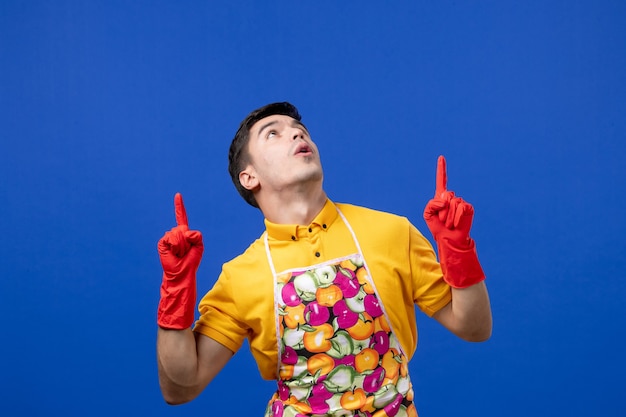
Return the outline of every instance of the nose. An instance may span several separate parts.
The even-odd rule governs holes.
[[[302,139],[304,135],[302,129],[298,128],[294,128],[294,130],[292,134],[292,138],[293,140]]]

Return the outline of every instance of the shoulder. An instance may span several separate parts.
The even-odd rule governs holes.
[[[346,217],[349,223],[355,227],[365,227],[371,231],[390,232],[395,233],[402,230],[407,231],[412,225],[406,217],[391,213],[361,206],[343,203],[335,203],[339,209]]]
[[[262,236],[253,242],[243,253],[227,262],[222,265],[222,270],[217,282],[223,287],[227,289],[231,297],[236,297],[238,309],[243,316],[247,315],[246,311],[256,304],[263,303],[268,294],[271,294],[272,288],[272,273],[268,263]]]
[[[223,269],[226,271],[233,271],[252,269],[258,269],[259,265],[259,262],[265,260],[266,255],[264,246],[263,235],[262,235],[251,243],[244,252],[223,264]]]

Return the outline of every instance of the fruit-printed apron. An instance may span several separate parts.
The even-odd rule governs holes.
[[[395,417],[418,416],[413,401],[413,391],[408,372],[408,361],[392,329],[353,230],[341,211],[336,208],[352,236],[358,252],[347,256],[315,265],[297,268],[278,273],[275,270],[266,233],[264,239],[267,256],[274,279],[278,350],[278,389],[269,402],[265,417],[342,416]]]

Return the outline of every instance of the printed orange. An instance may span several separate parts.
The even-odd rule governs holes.
[[[373,405],[373,402],[375,398],[374,395],[371,395],[366,397],[365,404],[359,409],[361,410],[359,411],[372,413],[376,410]]]
[[[375,329],[375,325],[374,321],[371,316],[367,312],[363,312],[361,317],[360,317],[355,325],[350,327],[346,329],[352,338],[359,340],[364,340],[372,336]]]
[[[356,275],[359,283],[367,294],[374,294],[374,290],[369,280],[369,275],[367,271],[364,267],[362,267],[358,269],[357,268]]]
[[[329,373],[335,366],[335,362],[333,358],[325,353],[319,353],[310,357],[307,361],[307,369],[311,375],[315,375],[319,369],[320,375],[325,375]]]
[[[389,333],[390,331],[390,327],[388,322],[385,316],[381,315],[374,320],[375,328],[375,332],[382,331]]]
[[[277,282],[282,283],[287,283],[291,277],[292,275],[292,273],[291,272],[287,272],[276,276],[277,280]]]
[[[358,268],[357,267],[354,263],[349,260],[345,260],[340,262],[340,266],[343,268],[348,269],[354,271]]]
[[[355,357],[355,368],[357,372],[362,373],[363,371],[375,369],[378,365],[379,361],[379,353],[375,349],[369,348],[365,348],[359,353]]]
[[[294,365],[290,365],[282,364],[279,371],[279,375],[282,380],[288,380],[292,378],[294,373]]]
[[[304,304],[300,304],[296,306],[285,306],[284,309],[286,315],[282,317],[284,318],[285,324],[288,328],[295,329],[300,325],[305,324],[306,322],[304,314],[304,310],[305,308]]]
[[[385,377],[392,380],[396,379],[398,376],[400,368],[400,362],[396,359],[400,359],[401,357],[399,353],[395,348],[391,348],[390,350],[383,355],[381,366],[385,369]]]
[[[316,299],[319,304],[324,306],[331,307],[338,301],[343,298],[343,294],[340,288],[336,285],[333,284],[327,287],[321,287],[317,289],[316,294]]]
[[[303,340],[305,348],[310,352],[319,353],[326,352],[331,349],[331,344],[330,339],[333,335],[334,331],[332,326],[327,323],[322,324],[322,325],[314,327],[314,330],[305,332],[304,335]]]
[[[353,391],[348,391],[343,394],[340,399],[340,403],[343,408],[347,410],[355,410],[359,409],[365,405],[367,397],[365,391],[361,388],[357,388]]]

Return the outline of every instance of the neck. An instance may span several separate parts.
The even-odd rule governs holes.
[[[265,218],[272,223],[281,224],[288,224],[309,225],[326,204],[327,196],[320,187],[316,192],[300,193],[290,193],[286,194],[276,193],[257,201]]]

